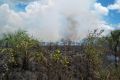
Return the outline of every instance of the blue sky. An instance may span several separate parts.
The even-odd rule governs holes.
[[[108,22],[110,24],[114,26],[118,25],[119,23],[120,25],[120,12],[117,10],[110,10],[108,15],[107,16],[103,16],[104,20]],[[110,4],[114,4],[115,2],[115,0],[97,0],[97,2],[103,4],[101,5],[106,7],[110,5]]]
[[[18,11],[25,11],[25,7],[28,5],[24,3],[17,3],[15,6],[15,10]]]
[[[98,0],[96,1],[100,3],[104,6],[107,6],[114,3],[116,1],[114,0]]]

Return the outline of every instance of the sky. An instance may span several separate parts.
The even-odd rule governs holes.
[[[56,41],[61,39],[78,40],[84,38],[88,35],[89,31],[96,29],[102,30],[103,29],[105,30],[104,34],[107,34],[112,30],[116,29],[120,29],[120,0],[0,0],[0,34],[17,31],[17,30],[22,29],[26,31],[29,35],[34,37],[40,40],[49,41]]]
[[[104,21],[105,19],[108,23],[113,25],[113,26],[117,25],[116,26],[120,24],[120,0],[97,0],[97,2],[102,4],[102,6],[106,7],[111,7],[109,6],[114,7],[116,6],[116,8],[112,9],[109,10],[109,14],[106,16],[104,16]],[[117,8],[117,6],[118,6],[118,7]],[[110,8],[108,8],[108,9],[109,9]]]

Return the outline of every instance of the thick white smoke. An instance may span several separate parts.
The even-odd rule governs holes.
[[[54,41],[59,40],[63,38],[65,39],[76,40],[84,38],[88,33],[88,30],[99,29],[106,29],[104,30],[112,29],[101,19],[101,15],[97,14],[93,9],[93,5],[95,2],[95,0],[45,0],[45,3],[43,0],[42,2],[40,1],[29,2],[29,3],[25,9],[25,12],[15,12],[14,10],[10,9],[8,4],[4,4],[0,6],[0,32],[3,33],[13,31],[20,29],[24,29],[25,30],[31,35],[41,40],[50,41]]]

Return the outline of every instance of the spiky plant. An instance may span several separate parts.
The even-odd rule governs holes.
[[[14,61],[13,65],[18,65],[19,63],[17,59],[21,56],[22,59],[23,57],[22,61],[23,59],[23,67],[25,70],[28,65],[27,62],[28,64],[28,60],[30,56],[30,49],[37,45],[38,45],[38,41],[28,36],[28,34],[24,31],[18,30],[20,31],[18,31],[14,33],[4,34],[3,38],[0,40],[1,43],[0,44],[1,47],[5,49],[5,48],[9,48],[13,49],[12,54],[13,58],[14,56]]]

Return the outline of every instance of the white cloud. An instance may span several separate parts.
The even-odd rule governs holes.
[[[27,3],[35,1],[41,1],[39,0],[4,0],[2,1],[8,4],[11,3],[16,4],[14,3],[22,2]]]
[[[34,36],[43,40],[51,41],[60,40],[61,38],[75,40],[83,38],[88,34],[88,30],[99,29],[106,29],[104,30],[112,29],[101,19],[101,15],[99,15],[91,11],[91,8],[92,6],[95,2],[95,0],[48,0],[48,3],[44,4],[39,1],[30,2],[27,6],[26,8],[26,12],[16,12],[10,9],[8,4],[4,4],[1,6],[0,7],[0,24],[1,28],[0,32],[2,33],[12,31],[14,31],[20,28],[25,30],[28,31],[29,34]],[[104,14],[104,11],[103,12]],[[75,23],[77,24],[74,24]]]
[[[101,14],[103,15],[107,15],[109,13],[109,9],[108,11],[107,7],[102,6],[101,3],[95,3],[94,6],[96,11]]]
[[[112,10],[116,10],[120,11],[120,0],[116,0],[116,2],[115,3],[108,6],[108,9]]]
[[[21,21],[22,23],[22,20],[19,15],[20,14],[16,14],[14,11],[10,10],[8,5],[6,4],[2,4],[4,5],[0,6],[0,32],[2,33],[10,31],[13,31],[18,29],[18,27],[21,28],[23,28],[18,26],[22,26]]]

